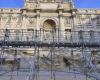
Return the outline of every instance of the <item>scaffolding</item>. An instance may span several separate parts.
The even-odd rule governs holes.
[[[50,31],[38,30],[30,29],[32,30],[26,29],[3,29],[1,30],[0,31],[0,76],[0,80],[48,80],[46,79],[55,80],[80,80],[100,80],[100,52],[99,46],[100,48],[100,38],[99,31],[95,31],[91,33],[90,31],[70,31],[68,35],[66,34],[66,30],[64,31]],[[45,34],[48,32],[50,34]],[[90,34],[94,34],[93,36]]]

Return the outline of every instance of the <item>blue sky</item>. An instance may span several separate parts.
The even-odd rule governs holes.
[[[76,0],[76,4],[75,4],[77,8],[100,8],[100,0]]]
[[[23,8],[24,6],[24,0],[0,0],[0,8]]]
[[[77,8],[100,8],[100,0],[74,0],[76,1],[75,4]],[[0,0],[0,8],[23,8],[24,6],[24,0]]]

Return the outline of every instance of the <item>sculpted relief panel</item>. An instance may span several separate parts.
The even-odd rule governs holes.
[[[34,17],[27,17],[25,21],[23,21],[27,24],[26,25],[25,24],[26,28],[35,28],[35,26],[36,22]]]
[[[12,26],[18,28],[20,25],[21,27],[21,17],[23,17],[19,14],[13,14],[12,17],[11,22]]]
[[[66,17],[68,18],[65,18],[64,26],[67,27],[71,27],[72,23],[72,19],[69,18],[71,17]]]
[[[35,9],[36,5],[35,3],[26,3],[26,8],[29,9]]]
[[[0,17],[0,27],[1,29],[10,28],[17,28],[19,24],[20,26],[21,27],[20,23],[21,25],[21,22],[22,18],[21,20],[22,15],[21,17],[20,14],[1,14]]]
[[[6,27],[7,23],[9,19],[7,14],[3,14],[2,16],[1,14],[1,28]]]

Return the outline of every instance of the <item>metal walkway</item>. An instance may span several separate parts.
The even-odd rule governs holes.
[[[16,30],[10,29],[12,30],[8,29],[4,29],[6,30],[0,30],[0,46],[10,46],[15,47],[26,46],[35,47],[33,46],[42,47],[53,47],[51,46],[60,47],[95,47],[93,48],[98,47],[100,47],[100,32],[98,31],[94,32],[88,31],[76,31],[68,32],[68,34],[66,34],[66,31],[51,31],[35,30],[20,30],[14,29]],[[92,32],[92,36],[91,34]]]
[[[33,46],[42,47],[54,47],[52,46],[59,47],[68,47],[72,48],[79,47],[85,47],[96,48],[100,47],[100,43],[85,43],[87,42],[79,43],[63,43],[65,42],[59,43],[54,42],[52,43],[39,42],[37,41],[38,42],[30,41],[0,41],[0,47],[4,46],[8,46],[17,47],[24,46],[35,47]]]

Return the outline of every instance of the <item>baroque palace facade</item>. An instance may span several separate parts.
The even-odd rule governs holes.
[[[41,68],[47,70],[51,71],[51,80],[55,80],[55,73],[58,69],[58,71],[63,70],[62,68],[64,68],[68,67],[69,71],[73,71],[68,73],[74,73],[75,77],[73,76],[65,75],[65,78],[61,78],[59,79],[59,77],[64,77],[59,75],[57,79],[57,80],[72,80],[76,79],[85,80],[92,77],[94,79],[88,79],[91,80],[100,80],[100,48],[99,50],[100,44],[100,9],[81,9],[75,8],[73,0],[25,0],[25,5],[23,9],[10,9],[4,8],[0,9],[0,44],[2,44],[0,49],[1,50],[0,59],[0,64],[3,65],[3,61],[6,63],[5,61],[1,59],[1,58],[5,58],[8,59],[7,64],[11,63],[12,64],[17,64],[18,68],[17,70],[21,68],[26,69],[30,68],[30,72],[22,72],[27,75],[28,74],[29,75],[27,79],[28,80],[33,80],[34,75],[39,75],[41,74],[37,74]],[[76,70],[87,76],[83,78],[85,79],[80,79],[80,75],[76,76],[77,74],[75,71]],[[23,79],[19,78],[17,73],[16,79],[22,80],[26,80],[24,76]],[[11,75],[11,79],[9,79],[10,80],[15,80],[12,76],[14,70],[12,70]],[[39,79],[43,80],[47,80],[49,76],[45,77]],[[8,80],[8,79],[2,79],[6,77],[0,76],[0,80]],[[36,42],[36,44],[31,44],[32,41],[32,43]],[[0,68],[1,69],[3,69],[2,65]],[[22,58],[20,62],[19,58]],[[11,65],[15,67],[17,66],[15,65]],[[31,75],[32,79],[29,79]],[[22,60],[24,57],[26,59]],[[14,69],[15,68],[14,67],[10,69]],[[24,45],[28,45],[29,46],[24,46]],[[18,61],[16,61],[17,59],[18,57]]]
[[[93,34],[93,31],[99,31],[100,23],[100,10],[98,9],[76,9],[74,6],[74,5],[73,1],[69,0],[61,0],[63,1],[57,0],[42,0],[38,1],[34,0],[26,0],[25,5],[26,6],[22,9],[0,9],[0,29],[24,29],[31,30],[29,29],[38,30],[62,30],[66,36],[69,36],[68,32],[73,31],[79,31],[81,30],[90,31],[90,35]]]
[[[98,9],[79,9],[75,8],[73,0],[26,0],[25,3],[25,5],[23,9],[0,9],[0,34],[1,32],[0,36],[2,36],[3,31],[1,30],[6,29],[11,29],[12,32],[10,33],[6,33],[12,35],[10,34],[16,33],[13,35],[17,35],[19,41],[22,37],[22,32],[23,29],[25,33],[23,33],[24,34],[26,34],[23,37],[24,41],[28,40],[32,41],[34,37],[34,41],[35,39],[35,37],[31,35],[37,35],[36,41],[51,42],[52,42],[52,35],[54,35],[54,41],[61,42],[84,42],[94,42],[92,43],[98,42],[99,44],[100,40],[100,10]],[[71,53],[71,50],[63,51],[57,53]],[[10,40],[16,39],[10,36]],[[0,38],[0,40],[3,40],[3,38]],[[38,30],[37,31],[37,32],[34,31]],[[77,51],[76,52],[77,54]]]
[[[35,33],[37,34],[38,38],[39,36],[38,40],[46,42],[50,42],[51,39],[52,41],[52,35],[54,35],[54,40],[58,42],[71,42],[69,41],[76,42],[83,42],[81,41],[88,42],[98,42],[99,44],[100,34],[100,10],[98,9],[79,9],[75,8],[74,3],[72,0],[37,0],[39,1],[33,0],[26,0],[25,3],[25,5],[23,9],[0,9],[0,32],[2,37],[2,29],[11,29],[12,31],[13,32],[9,34],[11,34],[15,32],[20,38],[21,40],[21,31],[19,30],[25,30],[23,31],[28,32],[24,37],[23,39],[25,40],[29,40],[31,41],[33,37],[32,35],[35,34],[34,30],[40,31]],[[14,38],[10,37],[12,38],[11,40]],[[2,41],[2,38],[1,39]],[[66,54],[66,51],[65,52]]]

